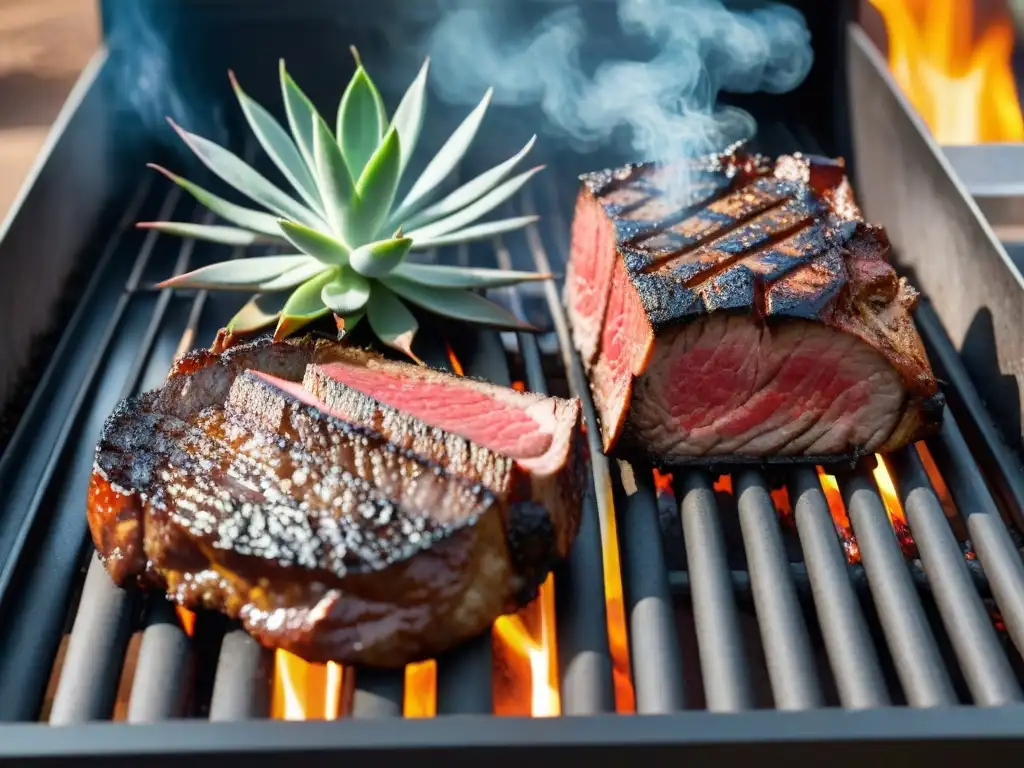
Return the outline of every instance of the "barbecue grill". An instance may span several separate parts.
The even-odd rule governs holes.
[[[271,720],[272,655],[220,616],[200,613],[189,627],[169,603],[116,590],[94,556],[83,512],[95,438],[116,400],[159,384],[178,351],[207,344],[236,308],[237,297],[151,287],[161,279],[225,258],[225,249],[132,229],[133,221],[203,216],[176,188],[139,169],[163,150],[147,110],[175,104],[155,93],[124,105],[125,73],[156,65],[130,44],[121,1],[102,5],[109,43],[83,74],[0,241],[0,258],[11,275],[0,287],[8,337],[0,348],[0,402],[6,403],[0,486],[0,761],[13,764],[215,764],[234,756],[262,766],[293,758],[307,765],[389,765],[424,759],[448,765],[552,765],[570,760],[640,760],[697,766],[783,757],[792,765],[856,765],[881,756],[945,763],[1011,757],[1024,743],[1024,567],[1020,554],[1024,499],[1014,398],[983,403],[975,384],[993,371],[1020,373],[1022,282],[992,231],[892,82],[878,48],[853,21],[852,3],[804,3],[819,59],[806,85],[790,95],[741,100],[760,120],[756,149],[847,155],[867,217],[888,226],[900,261],[926,294],[915,316],[949,404],[942,432],[920,449],[823,473],[812,468],[692,470],[670,478],[602,456],[585,374],[570,344],[557,281],[494,293],[541,328],[541,335],[442,333],[423,356],[432,364],[539,391],[580,396],[589,426],[591,476],[579,538],[554,580],[553,642],[557,647],[557,718],[495,717],[496,646],[485,636],[437,659],[435,717],[402,718],[410,693],[403,672],[329,668],[339,692],[322,722]],[[262,104],[275,104],[272,73],[281,54],[319,104],[347,72],[340,42],[358,42],[368,63],[382,68],[387,38],[373,16],[393,22],[390,41],[430,24],[429,13],[380,0],[374,13],[349,3],[189,2],[164,22],[157,44],[173,54],[148,73],[204,102],[192,114],[233,140],[228,91],[206,86],[230,64]],[[575,173],[616,163],[614,153],[573,154],[552,139],[546,179],[513,205],[517,212],[541,212],[539,225],[499,241],[431,255],[439,260],[560,271],[566,258]],[[990,313],[992,357],[982,364],[957,352],[975,312]],[[530,124],[528,109],[500,112],[509,129]],[[548,13],[555,3],[536,0],[521,5],[523,15]],[[496,157],[507,151],[500,136],[483,151]],[[955,291],[942,281],[975,272]],[[609,13],[609,3],[594,3],[586,13]]]

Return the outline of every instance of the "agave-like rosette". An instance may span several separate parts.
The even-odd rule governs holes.
[[[260,206],[263,210],[237,205],[159,166],[153,166],[228,224],[202,225],[183,222],[143,222],[138,225],[170,234],[236,246],[273,242],[292,246],[296,252],[220,262],[167,280],[160,286],[245,291],[257,294],[230,320],[227,335],[251,332],[276,323],[275,338],[282,338],[331,312],[340,330],[350,331],[364,316],[380,340],[409,354],[418,326],[407,304],[452,319],[506,329],[534,329],[475,291],[551,277],[531,272],[424,264],[405,261],[407,253],[498,236],[531,224],[535,215],[479,221],[513,196],[542,166],[511,175],[533,146],[534,136],[518,153],[438,199],[438,188],[453,172],[472,144],[491,100],[490,90],[457,128],[397,203],[399,184],[418,141],[424,119],[429,60],[425,62],[389,121],[382,97],[353,49],[357,68],[342,97],[334,132],[280,63],[280,78],[289,131],[242,90],[233,74],[228,75],[245,116],[258,142],[295,192],[285,192],[230,151],[171,122],[183,141],[214,174]]]

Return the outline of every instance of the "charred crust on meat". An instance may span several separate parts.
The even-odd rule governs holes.
[[[922,402],[921,409],[923,421],[928,425],[934,427],[940,427],[943,420],[946,404],[946,399],[943,392],[940,390],[933,395],[927,398]]]
[[[519,605],[526,605],[538,596],[539,589],[558,560],[555,527],[547,509],[532,501],[520,501],[510,505],[507,527],[507,541],[512,564],[523,581],[516,598]]]
[[[882,228],[863,221],[842,160],[797,154],[770,159],[733,148],[718,156],[685,163],[688,185],[671,185],[674,168],[646,163],[584,177],[577,203],[566,293],[573,338],[590,378],[606,452],[621,442],[668,466],[716,463],[735,450],[752,454],[735,460],[762,463],[765,452],[795,453],[776,461],[848,461],[862,450],[890,450],[932,433],[938,424],[937,383],[910,314],[919,294],[890,265],[890,244]],[[730,365],[738,386],[753,387],[750,408],[742,408],[710,393],[703,404],[669,383],[691,374],[712,388],[714,365]],[[755,405],[769,412],[773,394],[762,387],[785,380],[793,411],[793,431],[757,432]],[[720,342],[726,332],[742,345],[766,349],[771,364],[793,373],[759,381],[757,365],[745,366],[740,352]],[[851,353],[838,361],[806,351],[785,355],[813,336],[828,350],[841,339]],[[833,401],[825,381],[814,383],[817,360],[839,367],[831,385],[844,396]],[[866,416],[848,429],[832,421],[841,408]],[[817,399],[802,406],[797,379]],[[648,444],[633,439],[645,433]]]

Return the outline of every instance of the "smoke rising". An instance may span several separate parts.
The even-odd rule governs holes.
[[[547,121],[546,131],[565,137],[577,150],[588,151],[609,143],[624,129],[636,159],[669,162],[720,149],[753,135],[757,126],[751,114],[717,104],[721,91],[782,93],[797,87],[809,72],[813,59],[809,29],[797,9],[774,2],[732,11],[719,0],[617,0],[616,19],[621,34],[618,44],[609,41],[606,29],[597,29],[576,4],[553,12],[532,29],[518,34],[512,27],[512,1],[483,3],[472,0],[452,0],[428,40],[436,91],[446,102],[474,103],[489,84],[495,87],[495,103],[513,106],[538,105]],[[643,45],[651,54],[639,60],[622,57],[625,38]],[[600,40],[596,67],[584,67],[585,48]],[[675,193],[685,195],[687,179],[681,172]]]
[[[110,4],[111,12],[108,42],[113,82],[113,92],[117,108],[135,114],[142,123],[142,135],[161,139],[184,157],[190,157],[167,124],[168,116],[188,129],[220,142],[227,141],[227,132],[222,108],[204,86],[204,78],[195,71],[190,72],[179,54],[178,67],[168,45],[168,36],[181,25],[174,3],[127,1]]]

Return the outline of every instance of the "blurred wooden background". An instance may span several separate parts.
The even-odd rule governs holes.
[[[0,0],[0,222],[4,219],[54,120],[79,74],[97,48],[100,34],[95,0]]]

